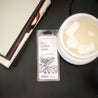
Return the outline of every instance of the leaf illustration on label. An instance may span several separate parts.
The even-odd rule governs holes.
[[[46,74],[57,73],[57,67],[54,65],[50,65],[54,62],[54,58],[52,57],[50,57],[46,58],[40,57],[40,63],[41,61],[40,68],[40,73],[44,72],[44,74]]]
[[[53,57],[49,57],[45,59],[45,58],[40,57],[40,61],[42,64],[49,65],[54,61],[54,58]]]
[[[46,57],[46,61],[45,64],[48,65],[49,65],[54,62],[54,58],[52,57],[48,57],[47,59]]]
[[[45,59],[41,57],[40,56],[40,60],[41,64],[45,64]]]
[[[48,66],[47,70],[49,74],[53,74],[57,73],[57,67],[54,65],[49,67]]]

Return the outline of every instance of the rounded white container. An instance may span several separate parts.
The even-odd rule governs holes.
[[[87,19],[91,21],[98,27],[98,19],[91,15],[84,13],[77,13],[79,14],[75,14],[66,19],[61,26],[59,30],[57,38],[58,42],[58,50],[62,58],[68,62],[75,65],[83,65],[89,63],[98,57],[98,50],[90,55],[84,56],[80,56],[73,53],[64,45],[63,38],[62,39],[63,32],[69,22],[70,24],[71,21],[75,21],[74,20],[82,18],[83,19]]]

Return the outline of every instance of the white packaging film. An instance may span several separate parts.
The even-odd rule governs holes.
[[[38,30],[37,33],[37,80],[40,81],[59,81],[60,79],[60,75],[59,60],[57,48],[57,39],[56,35],[58,31],[56,30]]]

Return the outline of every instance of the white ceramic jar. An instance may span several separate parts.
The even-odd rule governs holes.
[[[91,15],[84,13],[77,13],[79,14],[75,14],[69,17],[64,21],[59,30],[57,38],[58,40],[58,50],[62,58],[66,61],[72,64],[77,65],[82,65],[90,63],[92,61],[98,57],[98,50],[93,53],[89,55],[83,56],[77,55],[71,52],[64,44],[63,38],[62,38],[64,30],[68,24],[69,23],[75,20],[80,18],[87,19],[91,21],[98,27],[98,19]]]

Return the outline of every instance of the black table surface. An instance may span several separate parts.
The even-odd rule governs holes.
[[[60,81],[56,82],[37,82],[37,52],[36,35],[36,31],[40,29],[59,29],[59,28],[65,19],[71,15],[77,13],[88,13],[98,18],[98,0],[52,0],[52,3],[43,17],[25,44],[15,60],[9,69],[7,69],[1,65],[0,66],[0,98],[98,98],[98,58],[92,62],[86,65],[81,66],[77,66],[70,64],[65,61],[60,57]]]

